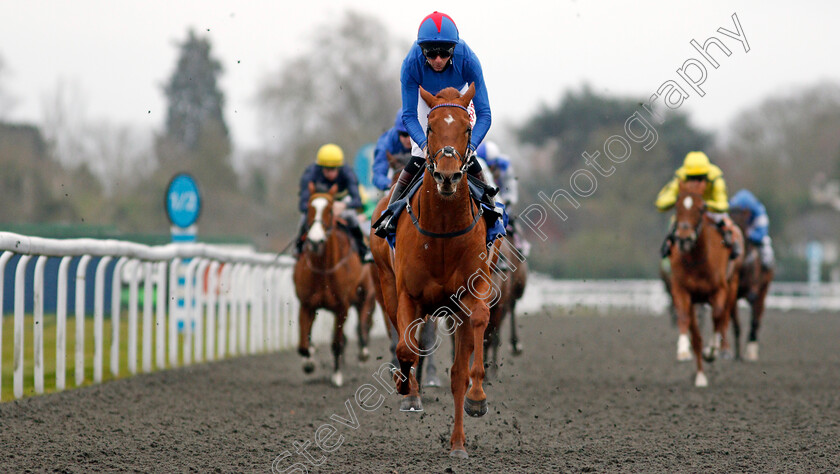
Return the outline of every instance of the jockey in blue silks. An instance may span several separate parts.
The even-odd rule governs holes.
[[[412,159],[403,170],[392,192],[389,205],[400,199],[414,176],[422,170],[426,154],[427,138],[425,134],[429,108],[419,95],[419,86],[434,95],[449,86],[465,93],[471,83],[475,83],[475,95],[469,107],[471,122],[475,117],[467,152],[467,158],[470,162],[467,172],[484,184],[480,165],[472,159],[472,155],[487,133],[491,124],[491,113],[487,91],[478,57],[460,37],[455,23],[448,15],[438,12],[434,12],[423,19],[418,30],[418,36],[403,62],[401,72],[403,123],[411,138],[412,146]],[[396,231],[396,222],[390,208],[383,213],[377,224],[376,235],[383,237]],[[489,198],[488,206],[495,206]],[[492,199],[494,188],[489,194]]]
[[[387,190],[391,185],[391,179],[387,176],[391,165],[388,159],[386,152],[397,158],[403,155],[410,154],[412,147],[409,135],[403,123],[402,114],[402,110],[397,112],[393,127],[382,134],[377,141],[374,152],[374,161],[372,166],[373,174],[372,182],[374,186],[381,190]]]
[[[476,150],[475,155],[485,160],[492,174],[496,184],[499,188],[497,199],[501,200],[506,206],[506,210],[510,213],[510,209],[518,203],[518,185],[512,165],[509,157],[501,153],[500,149],[496,143],[486,139]]]
[[[772,268],[774,264],[774,253],[771,244],[771,239],[769,235],[769,219],[764,206],[750,191],[744,189],[737,192],[731,199],[729,203],[730,212],[740,209],[746,210],[749,214],[747,221],[748,225],[745,237],[759,248],[759,252],[762,266],[766,269]]]

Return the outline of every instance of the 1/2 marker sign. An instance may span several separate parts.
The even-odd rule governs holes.
[[[201,199],[197,184],[193,178],[188,173],[179,173],[173,177],[168,186],[165,198],[165,206],[169,220],[174,225],[178,227],[185,228],[189,227],[195,223],[200,215],[201,207]]]

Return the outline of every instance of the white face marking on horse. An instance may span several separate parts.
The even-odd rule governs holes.
[[[683,204],[686,209],[691,209],[693,205],[693,199],[691,196],[687,196],[683,201]]]
[[[325,240],[326,234],[323,224],[323,212],[329,202],[326,198],[320,197],[315,199],[311,202],[311,206],[315,209],[315,215],[313,224],[308,233],[308,240],[315,242],[320,242]]]
[[[449,125],[454,122],[454,118],[453,118],[450,113],[444,120],[445,121],[447,125]]]

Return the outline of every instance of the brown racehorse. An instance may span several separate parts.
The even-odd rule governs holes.
[[[766,297],[774,274],[774,270],[762,266],[758,247],[747,239],[743,264],[741,269],[739,281],[738,298],[745,298],[751,306],[751,325],[744,358],[749,361],[758,361],[758,343],[757,336],[764,310]],[[732,306],[731,319],[733,327],[735,357],[740,360],[740,328],[737,304]],[[734,221],[745,235],[748,226],[749,210],[732,210],[731,215]]]
[[[680,183],[677,201],[674,240],[670,254],[671,270],[671,293],[678,317],[679,336],[678,343],[678,360],[690,359],[688,331],[692,331],[690,341],[696,363],[695,387],[704,387],[709,384],[703,370],[701,354],[709,362],[713,361],[721,347],[721,342],[726,331],[731,307],[735,305],[741,258],[730,260],[730,252],[713,220],[707,215],[703,195],[707,181],[685,181]],[[710,303],[715,334],[709,347],[703,352],[701,335],[693,303]],[[735,245],[742,245],[743,240],[739,229],[733,228]]]
[[[517,336],[515,313],[516,302],[523,296],[527,281],[528,264],[525,258],[515,249],[511,237],[507,236],[502,240],[497,240],[498,259],[504,259],[508,268],[502,271],[497,269],[493,274],[493,283],[500,291],[499,301],[490,308],[490,315],[488,324],[485,334],[485,359],[488,359],[488,351],[493,350],[490,364],[491,374],[495,374],[498,367],[498,351],[500,344],[500,334],[501,326],[506,315],[510,315],[512,351],[515,356],[521,354],[522,348]],[[493,261],[494,265],[498,265],[497,261]]]
[[[404,396],[400,410],[421,410],[418,384],[411,369],[418,360],[416,326],[428,315],[446,318],[446,326],[455,331],[456,356],[450,372],[451,386],[455,404],[454,426],[450,441],[452,456],[465,457],[464,411],[473,416],[482,416],[488,411],[484,389],[483,339],[489,316],[488,298],[493,294],[485,243],[486,227],[478,208],[471,200],[466,179],[467,155],[471,129],[467,108],[475,92],[473,84],[463,96],[454,88],[444,89],[435,96],[420,88],[420,95],[429,106],[426,167],[422,184],[399,219],[396,234],[396,248],[393,254],[384,239],[372,238],[372,250],[378,268],[385,311],[401,337],[396,350],[400,365],[396,389]],[[385,209],[382,201],[373,214],[378,215]],[[468,367],[471,354],[474,358],[472,366]]]
[[[358,254],[352,247],[350,237],[346,232],[336,231],[338,219],[333,212],[334,196],[338,188],[334,185],[327,193],[316,193],[314,185],[310,183],[310,195],[307,214],[307,233],[304,248],[295,266],[294,279],[297,296],[300,302],[299,321],[300,329],[298,351],[304,358],[303,370],[307,373],[313,373],[315,366],[310,347],[311,331],[317,309],[327,309],[335,314],[335,321],[332,346],[334,369],[331,380],[335,386],[343,385],[343,377],[340,371],[340,361],[346,341],[343,329],[350,306],[356,307],[359,315],[360,359],[365,360],[368,355],[367,343],[372,313],[374,309],[374,288],[370,269],[364,267]]]

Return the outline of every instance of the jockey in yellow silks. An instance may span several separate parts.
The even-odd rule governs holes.
[[[709,159],[705,153],[698,151],[692,151],[687,154],[681,167],[677,169],[672,180],[664,186],[658,195],[655,204],[658,210],[662,212],[670,210],[676,202],[678,195],[680,182],[691,180],[704,180],[708,182],[703,196],[707,210],[707,214],[716,224],[723,235],[726,245],[732,249],[731,258],[736,258],[740,252],[738,246],[733,245],[732,230],[734,225],[728,215],[729,205],[725,183],[721,169],[715,165],[711,164]],[[669,254],[672,241],[673,227],[664,241],[661,254],[665,257]]]

